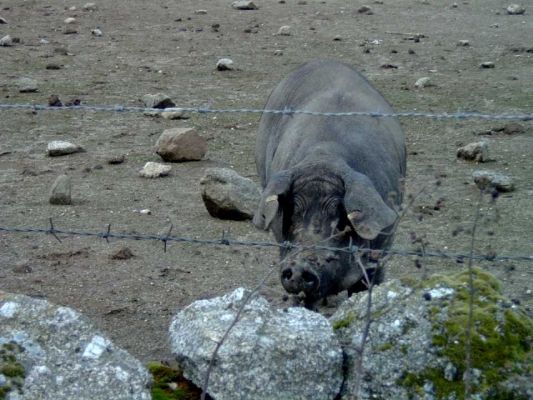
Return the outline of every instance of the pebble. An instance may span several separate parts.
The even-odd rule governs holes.
[[[64,20],[65,25],[66,24],[73,24],[77,22],[77,20],[76,19],[72,17],[69,17]]]
[[[169,120],[187,119],[191,118],[187,115],[185,111],[181,109],[177,109],[174,111],[166,111],[161,113],[162,118]]]
[[[0,24],[7,24],[7,20],[0,16]]]
[[[470,143],[462,147],[457,150],[457,157],[467,160],[472,160],[478,162],[484,162],[488,160],[488,143],[485,141]]]
[[[10,35],[6,35],[0,39],[0,47],[8,47],[13,45],[13,41]]]
[[[483,62],[480,64],[480,68],[486,69],[495,68],[495,63],[490,61],[485,61],[487,62]]]
[[[66,34],[76,34],[78,33],[78,29],[76,25],[68,24],[64,29],[63,33]]]
[[[276,34],[276,35],[285,36],[289,36],[291,35],[290,28],[291,30],[290,26],[286,25],[284,25],[279,28]]]
[[[342,36],[338,35],[336,35],[333,39],[333,41],[342,41]]]
[[[423,88],[431,85],[430,82],[430,78],[428,77],[421,77],[415,82],[414,86],[418,88]]]
[[[282,56],[284,54],[282,50],[278,49],[274,51],[274,56]]]
[[[459,40],[457,44],[457,46],[461,46],[465,47],[470,46],[470,44],[469,40]]]
[[[125,160],[125,156],[123,155],[113,155],[108,158],[107,161],[108,164],[113,165],[122,164]]]
[[[524,14],[526,10],[525,9],[523,6],[516,4],[512,4],[508,6],[506,10],[509,15],[520,15]]]
[[[257,10],[258,8],[256,4],[252,1],[242,0],[238,1],[234,1],[231,6],[235,9],[242,10]]]
[[[58,95],[50,95],[48,99],[48,105],[52,107],[59,107],[63,106],[63,105]]]
[[[357,11],[358,13],[370,15],[373,14],[371,7],[367,5],[362,5]]]
[[[233,60],[232,60],[228,58],[221,58],[223,59],[219,59],[216,64],[216,69],[220,71],[233,70],[234,68],[233,64],[234,66]]]
[[[112,254],[110,255],[110,259],[117,260],[126,260],[131,258],[135,256],[134,255],[130,248],[126,247],[121,247],[121,248]]]
[[[94,28],[96,29],[91,30],[91,34],[95,36],[99,37],[103,35],[103,32],[98,28]]]
[[[48,143],[47,150],[49,156],[59,156],[71,154],[83,151],[83,148],[75,144],[71,143],[67,141],[53,141]]]
[[[168,175],[171,170],[171,166],[159,163],[153,162],[147,162],[143,168],[143,169],[139,171],[139,176],[147,178],[156,178]]]
[[[30,78],[20,78],[17,83],[19,90],[20,93],[31,93],[38,92],[38,87],[37,82]]]
[[[146,108],[155,108],[162,109],[176,106],[175,104],[168,95],[161,93],[155,94],[147,94],[142,97],[142,100]]]
[[[207,10],[203,9],[198,9],[200,10],[196,10],[195,9],[194,14],[203,15],[207,14]]]
[[[478,170],[473,172],[473,176],[475,184],[481,189],[487,189],[487,186],[492,187],[497,190],[503,192],[509,192],[514,190],[514,183],[511,177],[508,176],[495,171],[487,170]]]
[[[50,63],[45,66],[46,70],[58,70],[62,68],[63,67],[59,64],[55,63]]]
[[[83,7],[83,10],[88,11],[96,11],[97,9],[97,5],[93,2],[88,2],[90,3],[86,3]]]
[[[66,175],[59,175],[55,181],[52,186],[50,195],[49,200],[50,204],[57,205],[70,205],[72,201],[71,198],[71,182],[70,178]]]

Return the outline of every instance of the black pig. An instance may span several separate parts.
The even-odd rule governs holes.
[[[403,181],[406,169],[406,152],[403,132],[397,118],[361,116],[317,116],[297,113],[274,114],[265,112],[261,118],[256,146],[256,165],[263,189],[261,200],[253,224],[262,229],[271,230],[278,242],[288,241],[301,245],[323,245],[333,247],[347,247],[350,243],[368,249],[387,249],[391,246],[400,204],[403,196]],[[317,60],[305,64],[293,72],[276,87],[270,96],[265,109],[347,112],[353,111],[391,113],[392,109],[384,98],[363,76],[350,66],[331,60]],[[304,293],[307,307],[313,307],[317,300],[344,290],[351,292],[362,290],[363,272],[353,257],[344,252],[322,251],[281,250],[281,259],[287,258],[281,269],[281,281],[287,292],[295,294]],[[382,271],[366,261],[368,272],[378,284],[383,278]]]

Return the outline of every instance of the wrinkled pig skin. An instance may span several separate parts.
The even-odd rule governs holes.
[[[279,243],[287,241],[300,246],[315,245],[340,248],[353,244],[365,249],[385,250],[390,248],[403,196],[403,183],[406,171],[406,154],[404,134],[397,119],[391,117],[314,115],[290,112],[281,114],[264,113],[261,119],[256,145],[256,165],[263,189],[261,200],[253,222],[260,229],[271,230]],[[353,67],[331,60],[316,60],[304,64],[279,83],[270,96],[264,109],[299,110],[318,112],[368,112],[393,113],[392,108],[378,91]],[[345,290],[350,294],[365,288],[362,263],[377,285],[383,278],[383,272],[377,263],[369,261],[368,253],[357,262],[357,258],[347,252],[338,252],[330,250],[305,250],[297,247],[291,250],[281,249],[281,283],[290,294],[303,294],[306,306],[312,308],[318,300]]]

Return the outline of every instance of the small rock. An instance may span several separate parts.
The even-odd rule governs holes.
[[[485,141],[476,142],[467,144],[467,145],[462,147],[457,150],[457,157],[467,160],[472,160],[478,162],[483,162],[487,161],[488,157],[488,143]]]
[[[161,113],[162,118],[169,120],[185,119],[189,119],[189,115],[187,115],[185,111],[181,109],[176,109],[173,111],[166,111]]]
[[[422,88],[426,87],[431,86],[429,77],[421,77],[423,78],[420,78],[415,82],[414,86],[418,88]]]
[[[454,2],[451,6],[451,8],[458,8],[458,3]]]
[[[0,24],[7,24],[7,20],[0,16]]]
[[[495,68],[495,63],[490,61],[485,61],[487,62],[483,62],[480,64],[480,68],[484,69],[488,69]]]
[[[283,51],[279,49],[278,49],[274,51],[274,56],[281,56],[283,55]]]
[[[20,262],[15,265],[12,271],[15,273],[20,274],[25,274],[32,273],[33,271],[32,267],[28,264],[28,261],[22,261],[24,262]],[[1,388],[1,384],[0,386]]]
[[[455,380],[457,376],[457,369],[453,363],[450,362],[449,361],[444,370],[444,378],[449,381],[451,382]]]
[[[38,92],[38,87],[37,82],[30,78],[20,78],[17,83],[19,88],[19,92],[22,93],[31,93]]]
[[[63,105],[60,99],[57,95],[50,95],[48,99],[48,105],[52,107],[59,107],[63,106]]]
[[[48,143],[47,150],[49,156],[59,156],[66,155],[83,151],[83,148],[75,144],[65,141],[53,141]]]
[[[276,34],[276,35],[285,36],[289,36],[291,35],[290,28],[291,30],[290,26],[286,25],[284,25],[279,28]]]
[[[195,9],[194,14],[203,15],[207,14],[207,10],[203,9],[198,9],[200,10],[196,10]]]
[[[97,9],[97,5],[93,2],[88,2],[90,3],[86,3],[83,7],[83,10],[88,11],[96,11]]]
[[[525,129],[524,126],[518,123],[509,123],[504,126],[501,130],[504,134],[510,135],[519,134],[525,133]]]
[[[77,34],[78,32],[78,26],[76,25],[69,24],[65,26],[63,33],[66,34]]]
[[[150,209],[142,209],[138,211],[140,212],[139,213],[142,215],[151,215],[152,213]]]
[[[91,34],[95,36],[100,37],[104,34],[103,33],[99,28],[94,28],[96,29],[91,30]]]
[[[460,46],[465,47],[470,46],[470,44],[469,40],[459,40],[457,44],[457,46]]]
[[[232,60],[228,58],[221,58],[223,59],[219,59],[216,64],[216,69],[220,71],[231,70],[235,69],[234,68],[233,63],[234,65],[233,60]]]
[[[342,36],[338,35],[336,35],[333,39],[333,41],[342,41]]]
[[[175,104],[168,95],[161,93],[155,94],[147,94],[142,97],[142,100],[146,108],[155,108],[162,109],[176,106]]]
[[[242,0],[240,1],[234,1],[231,6],[235,9],[242,10],[257,10],[258,8],[253,1]]]
[[[526,10],[525,9],[523,6],[516,4],[512,4],[508,6],[506,10],[509,15],[520,15],[524,14]]]
[[[121,164],[124,162],[125,158],[125,156],[123,155],[115,155],[108,158],[107,161],[108,164],[113,165]]]
[[[201,160],[207,151],[207,143],[205,139],[198,135],[194,128],[174,128],[165,130],[158,139],[155,146],[156,153],[161,156],[164,161],[178,162],[185,161],[192,161]]]
[[[356,11],[361,14],[365,14],[369,15],[373,14],[371,7],[367,5],[363,5]]]
[[[49,70],[59,70],[63,67],[59,64],[54,63],[50,63],[46,65],[46,69]]]
[[[77,22],[77,20],[76,19],[72,17],[69,17],[64,20],[65,25],[66,24],[73,24]]]
[[[171,166],[159,163],[153,162],[147,162],[141,171],[139,171],[139,176],[147,178],[156,178],[168,175],[171,170]]]
[[[260,191],[258,187],[252,180],[242,177],[233,170],[226,168],[209,168],[200,182],[202,199],[210,215],[216,218],[236,220],[252,219],[260,199]]]
[[[514,183],[511,177],[502,174],[494,171],[488,170],[478,170],[473,173],[473,177],[476,184],[480,189],[486,189],[491,187],[499,191],[504,192],[509,192],[514,190]]]
[[[71,6],[70,8],[69,6],[69,11],[76,11],[77,9],[77,7],[75,6]]]
[[[55,181],[52,186],[49,200],[50,204],[57,205],[70,205],[72,201],[71,196],[71,182],[70,178],[66,175],[59,175]]]
[[[81,100],[80,100],[76,98],[73,98],[69,100],[65,103],[65,106],[79,106],[81,104]]]
[[[6,35],[0,39],[0,47],[9,47],[13,45],[13,40],[10,35]]]
[[[134,256],[133,252],[127,247],[121,247],[119,250],[110,255],[110,259],[115,260],[127,260],[133,258]]]

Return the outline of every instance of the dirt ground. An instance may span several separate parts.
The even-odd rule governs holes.
[[[64,101],[75,98],[88,105],[141,105],[140,98],[147,93],[166,92],[179,106],[262,107],[276,83],[303,62],[317,58],[334,58],[356,66],[375,84],[398,111],[476,111],[488,113],[516,113],[533,111],[533,7],[523,15],[506,15],[507,3],[496,0],[452,1],[385,0],[369,2],[373,14],[359,13],[362,1],[257,0],[258,11],[240,11],[230,8],[231,0],[142,1],[138,0],[97,1],[97,11],[83,11],[84,1],[0,0],[0,15],[9,23],[0,25],[0,37],[8,34],[21,40],[12,47],[0,47],[0,103],[46,103],[49,95],[56,94]],[[219,238],[224,230],[232,239],[269,240],[267,233],[257,231],[250,222],[220,221],[209,216],[200,198],[199,181],[207,167],[229,167],[257,181],[253,155],[255,135],[259,118],[257,114],[193,114],[187,121],[170,121],[137,113],[0,111],[0,227],[47,227],[50,216],[57,228],[101,232],[109,223],[113,232],[164,233],[172,223],[174,235],[206,239]],[[172,359],[165,339],[171,315],[194,300],[220,295],[241,286],[255,287],[277,258],[275,250],[259,248],[170,244],[166,254],[161,242],[105,240],[80,236],[63,237],[60,244],[51,235],[0,233],[0,289],[39,297],[80,310],[117,343],[144,361]],[[513,176],[517,190],[482,206],[482,219],[477,228],[475,251],[509,255],[533,255],[533,123],[518,120],[525,132],[509,135],[502,132],[484,136],[478,134],[507,125],[505,121],[406,119],[402,119],[408,142],[408,193],[414,194],[425,188],[398,229],[395,248],[412,250],[411,233],[426,237],[428,251],[468,253],[478,194],[471,175],[474,170],[487,167]],[[163,129],[178,126],[195,126],[210,144],[204,161],[174,164],[169,177],[151,180],[140,178],[137,171],[148,161],[159,161],[152,147]],[[516,261],[491,261],[476,264],[503,278],[505,293],[532,311],[533,263]],[[425,258],[419,270],[411,257],[396,256],[388,265],[388,278],[465,268],[453,258]],[[482,138],[489,142],[491,161],[485,165],[456,160],[457,147]],[[51,206],[48,201],[50,186],[62,172],[73,178],[73,206]],[[85,153],[53,158],[46,156],[46,144],[53,140],[68,140],[83,146]],[[275,303],[282,303],[283,290],[275,273],[262,292]],[[38,82],[37,93],[19,93],[17,79],[28,76]],[[221,72],[214,69],[218,58],[233,58],[237,70]],[[64,34],[66,17],[77,18],[78,34]],[[135,257],[120,261],[110,257],[123,247],[130,248]],[[425,75],[433,85],[416,90],[414,82]],[[106,164],[111,155],[125,155],[124,164]],[[290,25],[291,36],[274,35],[282,25]],[[494,68],[480,69],[480,62],[494,61]],[[96,26],[104,32],[100,38],[90,34]],[[469,40],[469,46],[457,46],[458,40]],[[151,216],[138,213],[140,209],[151,209]],[[61,69],[46,69],[52,63]]]

